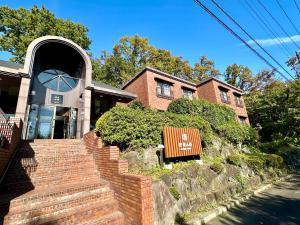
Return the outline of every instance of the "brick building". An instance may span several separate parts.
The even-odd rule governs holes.
[[[226,105],[232,108],[235,112],[239,122],[249,124],[248,116],[247,113],[243,98],[243,94],[242,90],[215,78],[209,78],[198,84],[193,83],[158,70],[149,67],[148,66],[124,85],[122,89],[137,95],[137,99],[146,107],[154,108],[160,110],[166,110],[172,100],[181,98],[196,99],[205,99],[211,102]]]

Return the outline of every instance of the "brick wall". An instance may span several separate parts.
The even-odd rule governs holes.
[[[92,131],[84,135],[85,144],[88,152],[93,155],[95,161],[102,178],[110,182],[112,187],[115,192],[116,198],[118,200],[121,211],[125,214],[126,222],[127,224],[138,225],[149,225],[153,224],[153,211],[152,188],[152,181],[150,177],[128,174],[128,165],[127,160],[119,160],[119,149],[114,146],[103,147],[96,135],[93,131]]]
[[[149,107],[148,90],[147,79],[146,74],[144,74],[140,76],[133,82],[124,89],[127,91],[133,93],[137,95],[137,99],[136,100],[140,101],[145,107]]]
[[[207,99],[209,101],[215,103],[226,105],[232,108],[234,111],[238,121],[238,117],[241,116],[246,118],[246,121],[249,125],[249,121],[245,104],[243,98],[243,96],[241,96],[241,100],[243,107],[241,107],[237,106],[235,102],[234,93],[237,93],[241,95],[243,93],[227,85],[221,83],[215,80],[212,80],[208,82],[201,85],[197,87],[198,93],[199,98]],[[227,94],[230,100],[230,103],[223,103],[220,96],[220,92],[219,87],[222,87],[228,90]]]
[[[22,125],[22,121],[18,118],[13,118],[8,121],[8,122],[4,120],[0,120],[0,134],[4,135],[4,136],[6,140],[5,146],[2,148],[0,148],[0,177],[5,168],[11,156],[14,152],[21,137]]]

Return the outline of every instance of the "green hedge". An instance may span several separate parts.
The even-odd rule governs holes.
[[[201,99],[191,100],[184,98],[180,98],[182,99],[178,99],[171,102],[167,110],[169,112],[180,114],[186,114],[199,116],[203,118],[205,120],[209,122],[214,130],[219,130],[221,126],[225,123],[230,122],[235,122],[235,115],[234,111],[230,108],[229,107],[217,104],[211,103],[206,100]]]
[[[134,149],[145,148],[151,146],[155,146],[162,143],[162,131],[164,126],[181,127],[190,127],[199,129],[204,143],[209,142],[213,136],[213,132],[208,122],[199,117],[183,115],[179,115],[171,113],[158,112],[147,109],[143,110],[139,109],[122,106],[116,106],[109,111],[103,114],[98,120],[96,124],[96,131],[101,137],[103,141],[109,144],[116,145],[123,149],[130,147]]]
[[[257,131],[251,127],[247,125],[243,125],[237,122],[236,120],[234,111],[230,108],[226,106],[212,103],[202,99],[192,100],[182,98],[173,101],[169,106],[167,111],[170,112],[180,114],[197,116],[209,122],[214,131],[224,138],[230,142],[235,143],[244,143],[254,145],[258,142],[259,137]]]

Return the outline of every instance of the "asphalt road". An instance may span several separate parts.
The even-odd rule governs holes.
[[[258,225],[278,225],[276,224],[285,225],[300,225],[300,172],[295,174],[290,178],[286,180],[274,185],[269,189],[261,193],[257,196],[252,197],[241,205],[241,206],[230,209],[226,214],[224,214],[209,222],[206,224],[213,225],[231,225],[235,224]]]

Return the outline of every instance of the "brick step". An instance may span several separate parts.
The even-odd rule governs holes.
[[[61,165],[55,167],[51,167],[51,165],[47,166],[38,165],[38,166],[33,169],[34,168],[10,168],[5,178],[7,179],[12,178],[15,180],[22,178],[25,178],[29,176],[31,177],[29,178],[42,177],[46,175],[58,175],[56,176],[64,175],[64,173],[68,173],[80,171],[85,170],[94,170],[96,169],[93,161],[88,160],[83,163],[65,164],[65,163]]]
[[[64,198],[67,194],[70,195],[77,194],[81,192],[89,191],[93,191],[99,189],[104,188],[108,186],[108,182],[104,180],[100,179],[96,182],[89,181],[86,183],[82,183],[78,184],[77,182],[75,183],[69,182],[65,185],[61,185],[57,187],[53,187],[45,189],[35,189],[20,196],[16,198],[15,198],[11,195],[1,195],[0,204],[0,211],[1,209],[1,205],[7,204],[10,200],[10,199],[14,198],[10,203],[10,208],[13,209],[14,207],[25,206],[23,205],[34,204],[40,202],[41,200],[46,201],[51,201],[54,197],[55,199]]]
[[[87,174],[83,174],[83,176],[76,176],[76,174],[75,173],[75,177],[68,178],[64,178],[59,180],[58,179],[51,182],[44,182],[46,181],[37,182],[37,181],[33,183],[30,179],[25,181],[13,182],[6,183],[4,180],[4,182],[0,187],[1,190],[5,190],[5,192],[10,193],[15,191],[19,191],[21,192],[24,190],[28,190],[29,187],[32,186],[36,189],[45,189],[50,188],[54,186],[59,186],[64,182],[73,182],[77,183],[86,182],[95,182],[99,181],[100,177],[100,175],[96,174],[88,176],[85,175]]]
[[[83,224],[81,225],[124,225],[124,216],[120,211],[116,211],[106,216],[99,219],[96,219]]]
[[[43,201],[37,202],[33,204],[29,203],[27,205],[23,205],[18,207],[10,208],[9,213],[6,217],[7,220],[17,220],[15,221],[21,220],[24,218],[34,218],[35,215],[52,214],[56,213],[67,208],[80,206],[87,204],[92,204],[101,200],[102,202],[114,200],[114,193],[107,187],[102,188],[93,191],[87,191],[64,196],[58,199],[55,198],[50,201]]]
[[[90,220],[97,218],[105,217],[112,212],[117,211],[118,205],[116,200],[105,201],[99,200],[92,203],[87,203],[79,206],[68,208],[61,210],[56,213],[50,213],[38,215],[33,215],[29,218],[25,218],[18,220],[13,220],[15,219],[10,220],[9,217],[4,219],[4,224],[8,225],[11,224],[16,225],[20,224],[25,225],[29,225],[36,224],[34,225],[45,224],[81,224],[85,223]]]
[[[35,175],[29,176],[25,174],[16,177],[12,176],[9,176],[5,177],[5,184],[11,184],[18,183],[26,181],[31,181],[31,182],[34,186],[43,185],[44,183],[56,185],[54,184],[60,184],[60,182],[63,182],[71,180],[75,180],[82,181],[87,177],[93,178],[91,177],[99,178],[100,176],[99,172],[95,169],[91,169],[85,170],[81,169],[83,170],[73,170],[67,171],[69,170],[63,171],[57,171],[57,173],[51,173],[38,176]]]
[[[29,143],[33,144],[31,143],[43,144],[47,143],[54,144],[60,143],[67,144],[77,143],[78,144],[82,143],[82,139],[34,139],[34,141]]]
[[[68,173],[61,177],[58,177],[54,175],[52,176],[47,176],[39,178],[32,179],[28,178],[24,180],[5,180],[5,184],[4,182],[3,187],[5,186],[18,185],[21,183],[26,183],[30,182],[33,186],[41,188],[42,187],[47,187],[55,185],[61,185],[62,182],[68,182],[73,181],[80,182],[84,182],[87,180],[94,179],[95,181],[99,179],[100,177],[99,173],[96,171],[92,171],[86,172],[88,171],[83,171],[81,172],[76,174]],[[2,185],[0,185],[1,189]]]

